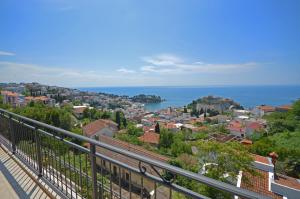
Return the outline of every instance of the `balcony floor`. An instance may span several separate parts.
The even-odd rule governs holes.
[[[30,175],[39,181],[36,175],[32,173],[28,174],[17,164],[17,162],[0,147],[0,198],[10,199],[21,198],[27,199],[32,198],[37,198],[41,199],[50,198],[58,198],[52,195],[53,192],[48,188],[47,192],[41,188],[38,183],[31,178]],[[49,193],[51,193],[51,197],[49,197]],[[21,164],[25,169],[25,166]]]

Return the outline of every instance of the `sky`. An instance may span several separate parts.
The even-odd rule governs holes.
[[[53,85],[73,87],[124,86],[185,86],[230,85],[300,85],[300,0],[185,0],[79,0],[0,0],[0,82],[37,82]]]

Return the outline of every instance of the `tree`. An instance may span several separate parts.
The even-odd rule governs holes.
[[[106,111],[104,111],[101,116],[101,119],[107,119],[111,118],[111,113]]]
[[[122,121],[124,128],[128,127],[127,126],[127,119],[124,117]]]
[[[184,113],[187,113],[187,108],[188,107],[184,106]]]
[[[179,140],[176,140],[172,143],[171,148],[171,152],[174,157],[176,157],[180,155],[180,154],[184,154],[184,153],[188,154],[192,154],[191,146],[183,141]]]
[[[203,108],[201,108],[199,113],[201,116],[204,112]]]
[[[253,175],[257,175],[257,173],[252,166],[253,159],[247,150],[244,146],[237,142],[220,143],[213,141],[198,141],[197,145],[200,168],[203,168],[202,173],[207,176],[215,179],[221,181],[229,183],[231,182],[230,179],[236,179],[237,176],[240,170],[241,171],[249,173]],[[202,186],[204,194],[212,198],[233,198],[230,194],[223,192],[208,186]],[[248,180],[245,175],[242,179]]]
[[[168,131],[169,130],[163,129],[162,129],[160,133],[159,147],[162,148],[170,148],[172,143],[173,143],[173,133]]]
[[[128,124],[127,129],[127,134],[138,137],[139,136],[142,134],[142,130],[139,128],[135,127],[135,125],[133,124]]]
[[[300,120],[300,99],[295,102],[294,103],[292,107],[292,112],[296,117],[297,120]]]
[[[158,121],[155,126],[155,133],[160,133],[160,127]]]
[[[119,130],[121,128],[121,124],[120,111],[117,111],[116,114],[116,122],[118,125]]]

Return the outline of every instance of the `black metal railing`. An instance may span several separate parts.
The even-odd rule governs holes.
[[[106,144],[59,128],[0,109],[0,142],[42,179],[63,198],[142,198],[209,198],[187,187],[176,184],[176,180],[172,180],[168,179],[166,174],[187,179],[192,182],[208,186],[228,194],[232,197],[237,196],[244,198],[266,198],[256,193],[225,183],[170,165],[167,163],[148,158],[117,147]],[[114,158],[116,154],[138,163],[136,167]],[[103,149],[115,155],[111,156],[106,153],[102,153]],[[88,147],[82,147],[83,144]]]

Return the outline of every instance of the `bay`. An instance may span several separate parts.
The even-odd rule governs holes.
[[[258,105],[264,104],[276,106],[290,104],[294,101],[300,98],[300,85],[291,85],[283,86],[278,86],[209,86],[205,87],[197,86],[193,87],[167,86],[156,86],[134,87],[94,87],[76,88],[82,91],[101,92],[120,95],[125,95],[132,96],[140,94],[152,94],[161,96],[165,101],[161,103],[153,104],[146,104],[145,108],[150,111],[154,111],[165,108],[170,107],[181,107],[201,97],[210,95],[223,97],[230,98],[241,104],[243,106],[249,108],[254,107]]]

